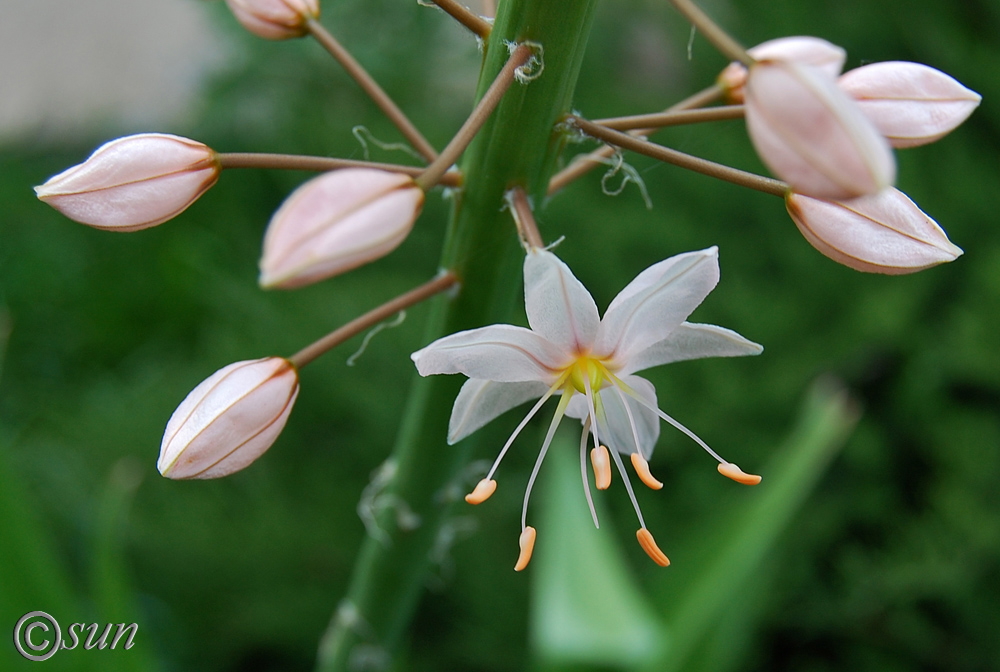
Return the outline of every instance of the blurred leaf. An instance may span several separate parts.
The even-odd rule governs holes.
[[[577,442],[565,431],[554,440],[546,462],[549,473],[544,484],[542,521],[530,571],[534,570],[532,600],[532,643],[539,660],[548,668],[565,666],[628,669],[654,660],[663,650],[662,629],[642,587],[638,586],[612,530],[595,528],[580,490],[582,486],[579,468],[573,457],[578,451]],[[605,528],[610,517],[604,516]]]
[[[11,632],[19,617],[33,611],[43,611],[64,624],[82,613],[79,601],[74,592],[69,574],[54,551],[55,545],[17,475],[11,470],[7,445],[6,428],[0,423],[0,623]],[[85,662],[78,657],[64,656],[49,659],[49,669],[62,670],[80,670]],[[4,663],[4,670],[31,670],[36,663],[18,657],[12,648],[4,655],[4,659],[18,661]]]
[[[807,497],[834,455],[845,442],[857,421],[858,413],[844,389],[832,380],[821,380],[813,385],[802,408],[797,425],[786,442],[763,472],[764,480],[747,499],[742,513],[730,521],[706,527],[717,532],[705,536],[701,554],[707,561],[676,567],[671,583],[682,587],[675,599],[670,600],[666,631],[671,635],[671,646],[660,661],[649,667],[660,671],[685,669],[696,647],[707,639],[721,649],[729,646],[733,630],[744,630],[753,627],[755,612],[744,607],[748,584],[752,595],[761,562]],[[728,631],[716,628],[724,616],[729,616]]]
[[[102,663],[102,670],[121,672],[135,671],[140,672],[151,670],[149,643],[154,636],[144,619],[138,616],[136,600],[129,579],[130,575],[124,553],[127,519],[134,497],[143,477],[143,469],[135,458],[125,457],[114,464],[101,497],[94,533],[94,543],[91,564],[91,589],[100,623],[124,624],[123,629],[134,623],[140,628],[132,635],[134,644],[125,655],[106,656]],[[122,649],[129,638],[128,631],[122,630],[124,634],[115,650]],[[114,627],[108,637],[111,642],[119,631]]]

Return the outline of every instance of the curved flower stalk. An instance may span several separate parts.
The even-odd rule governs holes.
[[[122,137],[102,145],[85,162],[57,174],[35,189],[38,198],[71,219],[99,229],[123,232],[130,232],[152,227],[171,219],[185,210],[217,181],[221,169],[215,152],[202,143],[169,134],[150,133]]]
[[[407,237],[424,204],[424,191],[406,174],[363,168],[347,168],[330,172],[308,181],[291,194],[273,216],[264,237],[260,281],[262,287],[290,289],[312,283],[347,271],[386,255],[396,248]]]
[[[745,117],[750,138],[760,158],[778,177],[788,183],[794,191],[818,198],[843,199],[872,194],[893,185],[895,178],[895,162],[888,142],[852,99],[838,87],[835,79],[817,68],[786,60],[766,60],[757,62],[750,67],[746,85]]]
[[[869,64],[849,71],[838,78],[838,86],[856,100],[865,114],[895,148],[905,148],[918,146],[936,141],[964,122],[979,105],[982,97],[945,73],[925,65],[911,62],[892,61]]]
[[[508,410],[533,398],[538,400],[507,441],[488,474],[465,499],[474,505],[485,501],[496,489],[493,473],[519,433],[550,397],[558,397],[559,401],[526,490],[522,512],[521,554],[515,569],[524,569],[530,556],[536,532],[526,522],[528,499],[541,463],[563,415],[581,419],[584,427],[580,457],[584,489],[594,522],[598,522],[591,496],[585,461],[588,433],[594,437],[591,458],[599,490],[610,486],[612,459],[620,473],[639,520],[638,541],[654,561],[664,566],[669,563],[646,528],[620,455],[628,455],[641,481],[656,490],[663,485],[649,474],[648,461],[659,435],[659,419],[663,419],[693,439],[718,461],[721,474],[750,485],[760,481],[724,460],[692,432],[658,408],[654,386],[634,373],[671,362],[708,357],[760,354],[762,347],[725,328],[684,321],[718,283],[717,247],[679,255],[655,264],[638,275],[614,300],[602,319],[590,294],[562,261],[549,251],[530,248],[524,262],[525,306],[530,329],[507,325],[495,325],[458,333],[440,339],[411,355],[420,375],[461,373],[469,377],[455,401],[447,438],[453,444]]]
[[[786,195],[787,210],[802,234],[817,250],[837,262],[860,271],[895,275],[915,272],[956,259],[964,252],[952,243],[939,225],[922,211],[901,191],[891,188],[874,195],[843,201],[820,200],[793,193]]]
[[[820,38],[809,36],[789,36],[766,41],[747,50],[747,54],[756,61],[773,60],[793,61],[801,64],[815,67],[835,78],[841,73],[846,59],[846,51],[840,47]],[[726,100],[732,104],[744,103],[745,87],[748,71],[747,67],[740,62],[734,61],[721,72],[716,82],[725,92]]]
[[[320,13],[319,0],[226,0],[227,5],[241,25],[250,32],[265,39],[280,40],[301,37],[308,33],[308,20],[318,19]]]
[[[202,382],[182,401],[169,420],[162,441],[157,467],[162,475],[174,479],[205,479],[222,477],[243,469],[269,449],[281,432],[292,409],[299,390],[297,368],[289,361],[279,356],[238,362],[224,367]]]

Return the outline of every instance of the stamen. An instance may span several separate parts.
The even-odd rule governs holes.
[[[611,476],[610,460],[608,450],[605,446],[601,445],[591,450],[591,459],[594,471],[596,487],[600,490],[606,490],[611,484]]]
[[[621,401],[629,421],[637,453],[641,456],[642,451],[634,418],[622,388],[617,383],[617,378],[612,377],[609,372],[608,377],[612,380],[613,386]],[[659,489],[662,485],[655,487],[646,480],[640,471],[639,475],[648,486],[654,489]],[[648,475],[648,464],[645,471]],[[635,460],[633,456],[633,464],[635,467]],[[653,482],[658,482],[650,476]],[[637,472],[640,469],[636,466]],[[606,367],[601,366],[606,371]]]
[[[531,558],[536,537],[536,529],[530,526],[526,526],[523,530],[519,538],[520,553],[515,567],[515,571],[522,571],[528,564]]]
[[[636,534],[639,544],[651,559],[657,564],[662,567],[668,567],[670,562],[666,555],[660,549],[657,545],[650,532],[644,526],[638,530]]]
[[[543,461],[556,430],[564,414],[572,395],[567,392],[563,394],[558,405],[554,416],[551,422],[542,446],[530,477],[526,490],[523,505],[521,523],[523,529],[526,525],[526,514],[529,497],[542,462]]]
[[[472,492],[465,496],[465,500],[470,504],[477,505],[485,501],[495,492],[497,485],[495,480],[485,478],[480,480]]]
[[[640,479],[646,485],[651,489],[658,490],[663,487],[663,483],[659,481],[651,475],[648,463],[640,453],[636,452],[631,454],[631,461]]]
[[[693,432],[654,405],[653,405],[632,389],[619,378],[609,372],[608,374],[613,382],[617,384],[627,394],[635,399],[644,406],[654,412],[661,418],[693,440],[720,463],[724,464],[728,463],[712,449],[699,437]]]
[[[759,475],[748,474],[744,472],[736,465],[732,463],[720,463],[718,466],[719,473],[735,481],[745,485],[755,485],[760,483],[762,479]]]
[[[636,498],[626,471],[617,450],[614,450],[610,452],[623,479],[626,489],[639,521],[642,528],[645,528],[645,524]]]
[[[583,426],[580,447],[580,459],[581,475],[586,499],[596,528],[599,529],[599,524],[598,519],[590,491],[586,465],[586,453],[587,439],[589,431],[590,420],[587,418]]]
[[[515,429],[503,447],[488,473],[485,479],[491,479],[503,458],[513,442],[526,425],[542,406],[565,381],[566,376],[564,373],[556,382],[536,403]]]

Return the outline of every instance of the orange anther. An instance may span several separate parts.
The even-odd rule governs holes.
[[[606,490],[610,485],[611,481],[611,477],[610,459],[608,449],[602,445],[591,450],[591,459],[594,471],[596,486],[598,490]]]
[[[735,481],[745,485],[755,485],[761,482],[762,478],[758,475],[748,474],[744,472],[736,465],[732,463],[720,463],[718,466],[719,473]]]
[[[631,454],[631,461],[641,481],[651,489],[657,490],[663,488],[663,483],[659,481],[651,475],[648,463],[639,452]]]
[[[639,544],[654,562],[660,566],[665,567],[669,566],[670,562],[666,555],[661,551],[655,542],[651,534],[647,529],[643,527],[638,530],[636,534]]]
[[[470,504],[477,505],[487,500],[496,490],[497,484],[495,480],[488,479],[484,478],[478,483],[473,491],[465,496],[465,500]]]
[[[529,563],[532,554],[536,536],[536,529],[528,525],[522,532],[519,539],[520,553],[515,567],[515,571],[522,571]]]

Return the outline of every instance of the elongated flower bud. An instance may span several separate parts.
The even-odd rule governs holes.
[[[157,466],[162,475],[174,479],[204,479],[222,477],[245,468],[259,457],[274,443],[284,426],[299,391],[298,374],[291,362],[279,357],[236,362],[219,370],[196,387],[182,402],[170,418],[164,434]]]
[[[775,60],[758,62],[751,67],[746,86],[746,123],[751,140],[764,163],[796,192],[818,198],[845,199],[875,193],[892,185],[895,179],[895,161],[888,143],[854,101],[838,88],[834,79],[818,69],[792,62]]]
[[[220,167],[213,151],[202,143],[176,136],[164,134],[140,134],[116,139],[100,147],[83,163],[68,169],[35,188],[38,198],[73,220],[101,229],[128,232],[155,226],[180,214],[217,181]]]
[[[294,288],[336,275],[384,256],[397,247],[408,235],[424,201],[424,193],[408,175],[365,168],[350,168],[330,172],[310,180],[293,192],[272,218],[264,239],[260,283],[264,287]]]
[[[755,60],[777,60],[792,61],[805,65],[814,66],[833,77],[837,77],[841,73],[847,54],[842,48],[822,39],[809,36],[790,36],[767,41],[748,49],[747,53]],[[718,84],[725,89],[727,101],[734,105],[744,103],[744,87],[747,76],[747,68],[739,62],[733,62],[723,70],[718,79]]]
[[[839,77],[838,86],[858,101],[862,110],[894,147],[901,148],[918,146],[935,141],[959,126],[979,105],[981,96],[946,74],[928,66],[909,62],[882,62],[859,67]]]
[[[320,13],[319,0],[225,0],[228,6],[236,18],[248,31],[265,39],[278,40],[300,37],[307,33],[306,23],[308,19],[318,19]]]
[[[907,274],[956,259],[964,252],[952,243],[937,223],[923,212],[902,191],[892,188],[878,194],[845,201],[820,200],[793,193],[786,197],[786,206],[797,227],[814,247],[833,260],[860,271],[888,274]]]

